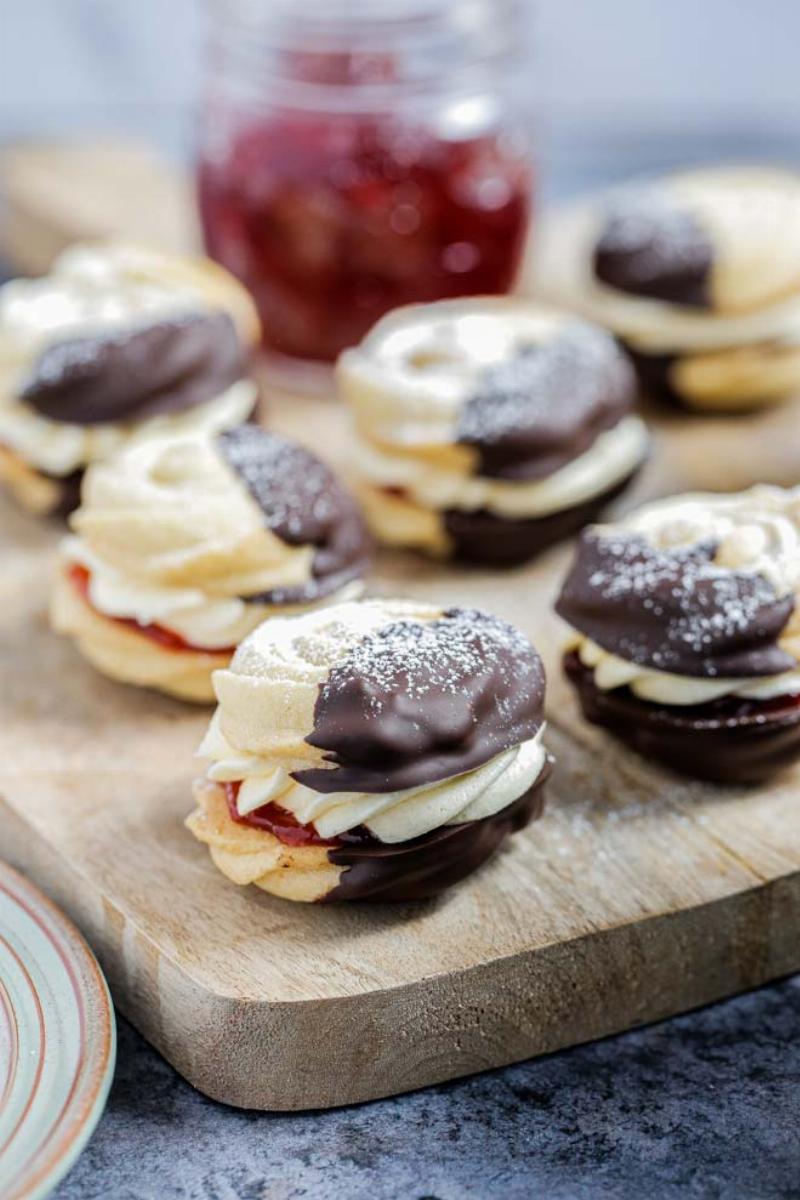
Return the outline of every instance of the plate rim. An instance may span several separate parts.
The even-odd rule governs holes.
[[[57,1130],[51,1147],[52,1130],[37,1149],[30,1168],[24,1163],[21,1175],[12,1180],[12,1189],[5,1200],[43,1200],[67,1174],[88,1142],[104,1111],[115,1071],[117,1046],[117,1036],[115,1012],[107,982],[96,957],[79,929],[57,904],[21,872],[0,858],[0,891],[6,891],[14,904],[23,908],[51,940],[62,959],[66,956],[76,970],[76,999],[79,989],[85,991],[91,1015],[101,1018],[100,1034],[92,1039],[93,1053],[77,1068],[75,1081],[84,1080],[79,1111],[70,1116],[65,1129]],[[46,924],[29,904],[32,899],[38,905],[47,919]]]

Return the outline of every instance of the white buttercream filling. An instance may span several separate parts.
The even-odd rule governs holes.
[[[56,422],[43,417],[25,403],[15,400],[0,403],[0,441],[27,463],[41,471],[54,476],[64,476],[99,459],[105,458],[134,436],[176,436],[204,432],[213,433],[231,428],[245,421],[253,409],[257,395],[256,385],[248,380],[239,380],[218,397],[177,414],[156,416],[139,423],[84,425]]]
[[[733,696],[764,701],[779,696],[800,694],[800,668],[769,676],[744,678],[706,679],[683,676],[651,669],[623,659],[607,651],[588,639],[583,639],[577,647],[582,664],[593,669],[593,681],[600,691],[609,691],[626,686],[640,699],[670,706],[688,706],[708,703],[725,696]]]
[[[420,459],[390,454],[359,438],[355,439],[353,450],[355,468],[365,480],[378,486],[403,488],[421,506],[435,510],[456,509],[467,511],[486,509],[498,515],[510,518],[536,517],[567,509],[604,493],[626,478],[643,460],[647,452],[648,436],[644,421],[631,415],[599,436],[587,451],[546,478],[527,483],[518,483],[467,475]]]
[[[539,776],[547,758],[543,741],[544,725],[532,739],[501,753],[475,770],[433,784],[389,793],[320,793],[295,781],[282,766],[276,766],[275,760],[235,749],[223,735],[218,709],[198,752],[199,756],[211,760],[207,778],[217,783],[240,782],[236,808],[242,817],[272,801],[288,811],[303,825],[312,825],[322,838],[332,838],[362,824],[383,843],[405,842],[437,828],[492,816],[527,792]]]
[[[65,561],[82,565],[89,571],[88,596],[92,607],[101,614],[113,618],[132,619],[143,625],[157,624],[176,634],[195,648],[221,650],[234,647],[266,619],[271,616],[287,616],[323,605],[358,598],[364,585],[355,580],[318,603],[290,605],[269,605],[254,603],[239,597],[213,596],[199,588],[158,586],[126,576],[92,552],[82,538],[70,537],[62,543]]]

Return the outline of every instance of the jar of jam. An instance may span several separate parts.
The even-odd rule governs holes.
[[[266,350],[297,360],[332,361],[342,349],[356,343],[381,315],[400,304],[471,294],[503,293],[513,287],[530,216],[531,190],[527,119],[518,88],[522,16],[516,0],[225,0],[215,7],[198,174],[199,207],[207,250],[251,289],[261,313]]]

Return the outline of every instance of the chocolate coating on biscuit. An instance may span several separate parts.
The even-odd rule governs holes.
[[[645,667],[686,676],[702,678],[751,677],[778,673],[796,667],[796,660],[777,644],[794,608],[794,595],[779,597],[770,582],[761,575],[729,570],[714,564],[715,544],[705,543],[667,550],[656,549],[640,536],[625,532],[603,534],[587,529],[579,541],[576,556],[556,605],[556,611],[572,626],[611,653]]]
[[[623,352],[608,333],[576,320],[542,343],[523,347],[509,360],[487,367],[462,409],[457,432],[458,441],[478,450],[480,476],[522,482],[544,479],[588,450],[600,433],[612,427],[632,410],[635,398],[635,374]]]
[[[711,308],[710,280],[713,261],[713,247],[709,237],[692,213],[672,206],[650,196],[642,196],[620,206],[609,213],[594,250],[594,274],[599,280],[620,291],[688,307]]]
[[[72,338],[47,347],[36,360],[20,398],[49,420],[85,426],[133,421],[182,412],[215,399],[245,374],[245,357],[235,326],[227,312],[190,313],[111,333]]]
[[[509,748],[532,738],[541,726],[545,680],[541,659],[525,637],[507,623],[481,611],[455,608],[431,622],[396,621],[361,640],[333,670],[320,688],[314,712],[314,730],[305,740],[323,750],[332,767],[295,771],[295,779],[319,792],[388,792],[430,784],[472,770]]]
[[[314,546],[311,579],[304,584],[276,589],[246,597],[249,601],[270,604],[308,603],[329,595],[363,574],[369,561],[371,541],[357,504],[328,466],[300,445],[253,425],[244,425],[218,435],[217,444],[226,463],[243,482],[263,513],[266,526],[289,546]]]
[[[602,510],[628,487],[633,477],[638,473],[638,469],[611,489],[578,505],[536,518],[510,519],[485,510],[447,510],[442,515],[445,528],[453,547],[453,557],[461,561],[498,567],[511,567],[529,560],[558,542],[572,535],[599,516]]]
[[[589,721],[608,729],[623,742],[643,756],[663,763],[675,771],[714,782],[734,784],[751,784],[763,781],[800,759],[800,704],[797,697],[785,696],[762,702],[726,696],[701,706],[667,706],[640,700],[626,686],[604,692],[595,685],[592,668],[583,664],[574,651],[564,658],[565,673],[575,688],[584,717]]]
[[[475,871],[492,855],[506,838],[541,816],[544,806],[544,786],[551,769],[547,762],[539,777],[527,792],[497,813],[477,821],[441,827],[411,841],[390,845],[374,841],[351,845],[344,844],[328,850],[328,859],[333,863],[344,867],[336,887],[324,898],[326,902],[337,900],[387,902],[425,900],[436,896]]]

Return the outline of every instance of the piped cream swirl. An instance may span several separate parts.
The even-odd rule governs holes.
[[[463,511],[485,510],[510,519],[541,517],[578,505],[609,490],[632,474],[646,456],[649,438],[644,421],[631,415],[600,435],[587,451],[545,478],[529,483],[512,483],[463,473],[431,460],[398,455],[359,439],[354,442],[353,465],[362,479],[378,487],[401,488],[423,507],[439,510],[454,508]]]
[[[107,616],[132,618],[144,624],[161,623],[193,645],[205,648],[232,648],[276,608],[244,601],[250,595],[305,583],[310,578],[314,549],[310,546],[290,546],[267,528],[262,510],[219,453],[213,438],[198,436],[176,440],[151,438],[136,440],[109,461],[94,465],[85,478],[82,505],[71,520],[76,536],[64,542],[63,557],[90,570],[89,597],[95,610]]]
[[[402,843],[439,827],[492,816],[527,792],[539,776],[546,761],[542,727],[533,739],[512,748],[470,772],[425,786],[387,793],[319,793],[295,781],[284,768],[264,757],[236,752],[225,739],[216,715],[198,753],[212,762],[206,775],[214,782],[241,782],[237,797],[237,810],[243,817],[271,801],[290,812],[301,824],[312,825],[323,838],[333,838],[362,824],[383,843]]]

